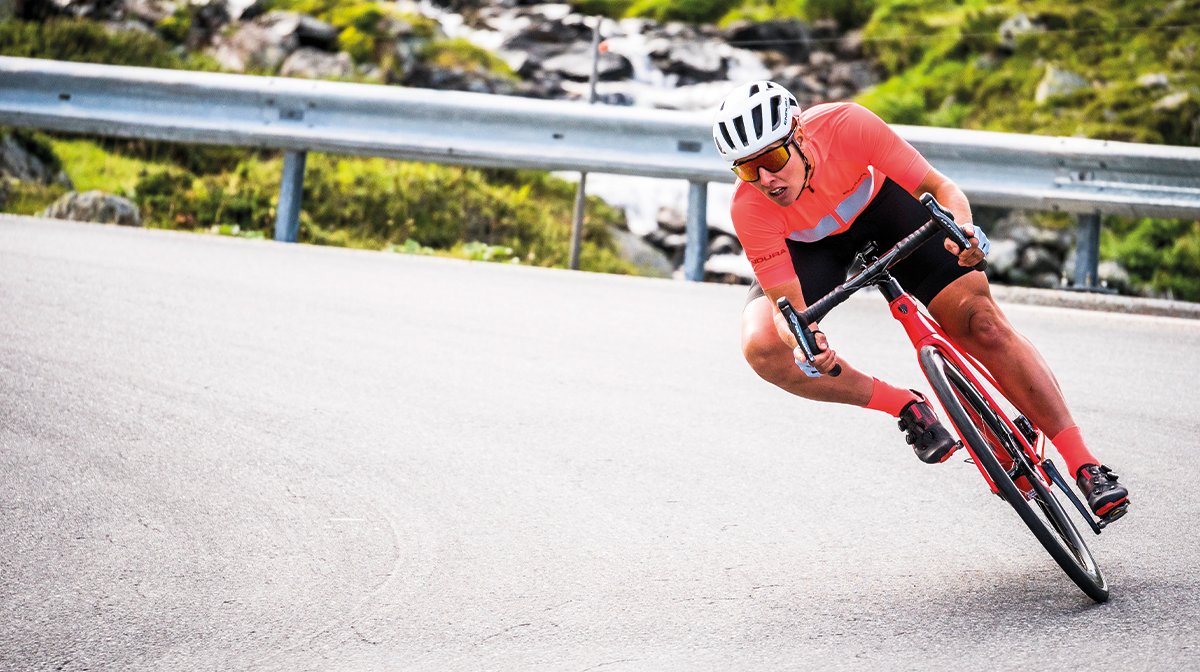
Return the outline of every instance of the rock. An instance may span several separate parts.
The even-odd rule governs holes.
[[[44,184],[59,183],[71,189],[70,179],[60,170],[57,171],[49,165],[44,157],[39,156],[36,148],[28,146],[15,133],[3,132],[0,135],[0,178],[14,178],[19,181],[30,181]]]
[[[1029,246],[1022,251],[1019,262],[1022,270],[1033,277],[1040,273],[1052,273],[1057,277],[1062,269],[1061,258],[1045,248],[1038,246]]]
[[[281,66],[279,74],[286,77],[299,77],[315,79],[338,78],[348,79],[354,75],[354,66],[351,56],[346,52],[339,52],[335,54],[309,47],[302,47],[287,57]]]
[[[542,65],[544,70],[558,74],[566,79],[585,82],[589,81],[591,75],[593,58],[590,52],[590,44],[581,51],[571,51],[546,60]],[[598,81],[624,80],[633,76],[632,64],[622,55],[611,53],[602,53],[599,58],[598,69]]]
[[[846,59],[854,60],[863,58],[863,30],[851,30],[840,37],[837,41],[837,54]]]
[[[127,18],[133,18],[152,26],[173,14],[181,3],[170,0],[123,0],[124,13]]]
[[[733,46],[758,51],[768,50],[782,52],[792,61],[806,59],[810,50],[813,30],[806,24],[797,20],[779,20],[760,22],[737,22],[724,32],[725,40]]]
[[[1077,90],[1090,87],[1090,83],[1084,77],[1071,71],[1063,70],[1051,65],[1046,67],[1046,71],[1035,92],[1035,102],[1040,104],[1053,97],[1068,95]]]
[[[301,46],[329,50],[335,47],[340,30],[332,25],[311,16],[301,14],[298,19],[298,23],[295,32]]]
[[[816,68],[827,68],[838,62],[838,58],[833,53],[826,51],[815,51],[809,54],[808,63]]]
[[[657,248],[637,235],[627,231],[611,227],[610,231],[622,259],[630,262],[651,277],[670,277],[674,269],[674,265],[669,257]]]
[[[208,52],[225,68],[241,72],[251,68],[274,73],[290,54],[302,46],[327,47],[336,39],[337,33],[335,28],[316,19],[293,12],[273,11],[240,25],[231,35],[214,37],[214,46]]]
[[[1128,271],[1120,264],[1113,260],[1107,260],[1099,263],[1097,270],[1102,286],[1124,293],[1131,289],[1131,277]]]
[[[1169,84],[1169,80],[1167,75],[1162,73],[1151,73],[1142,75],[1137,79],[1137,83],[1144,88],[1166,88]]]
[[[1011,51],[1015,49],[1019,36],[1038,31],[1038,27],[1023,13],[1018,13],[1005,21],[999,26],[998,33],[999,42],[1002,48]]]
[[[686,213],[669,206],[663,206],[659,208],[656,218],[656,221],[659,227],[669,233],[681,233],[686,231]]]
[[[126,226],[142,226],[141,217],[136,205],[126,198],[110,195],[100,191],[90,191],[86,192],[71,192],[61,197],[43,212],[41,216],[59,219],[116,224]]]
[[[993,239],[987,258],[989,266],[989,272],[1000,278],[1007,278],[1019,260],[1019,246],[1016,241],[1009,239]]]
[[[723,234],[717,234],[712,237],[709,243],[708,250],[709,255],[739,254],[742,250],[740,244],[734,236]]]
[[[854,90],[860,90],[865,89],[877,83],[879,79],[867,61],[841,61],[833,64],[829,70],[828,81],[831,86],[842,86],[849,87]]]
[[[679,84],[699,83],[724,78],[725,61],[710,44],[686,42],[673,45],[659,63],[661,69],[664,73],[679,75]],[[630,66],[629,74],[623,78],[632,77],[632,66]]]
[[[1181,91],[1164,97],[1158,100],[1153,104],[1152,109],[1156,111],[1175,111],[1188,101],[1190,94],[1186,91]]]

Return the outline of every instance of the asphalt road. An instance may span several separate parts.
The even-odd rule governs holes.
[[[737,324],[745,289],[18,218],[0,221],[0,670],[837,670],[1200,669],[1200,537],[1195,530],[1200,430],[1200,321],[1013,305],[1005,309],[1054,367],[1082,428],[1134,493],[1130,516],[1090,542],[1112,586],[1112,601],[1097,606],[1074,587],[969,464],[924,465],[915,458],[890,419],[868,411],[798,401],[758,380],[739,358]],[[842,356],[895,383],[925,387],[906,339],[877,294],[848,302],[823,324]]]

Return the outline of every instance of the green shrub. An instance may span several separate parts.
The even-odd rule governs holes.
[[[1106,219],[1102,235],[1102,256],[1116,260],[1124,266],[1136,280],[1159,291],[1168,292],[1177,299],[1200,302],[1200,221],[1145,218],[1133,220],[1127,218],[1111,217]]]
[[[715,22],[739,4],[737,0],[636,0],[626,11],[626,15],[650,18],[660,22],[675,21],[694,23]]]
[[[134,30],[109,30],[99,23],[78,19],[52,18],[42,22],[27,22],[15,20],[0,21],[0,55],[107,64],[211,71],[219,69],[213,60],[204,56],[177,53],[159,36]]]
[[[514,80],[519,79],[505,61],[486,49],[481,48],[462,38],[445,40],[437,40],[429,43],[423,53],[423,61],[435,67],[476,73],[497,75]]]

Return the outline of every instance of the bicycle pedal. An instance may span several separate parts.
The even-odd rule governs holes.
[[[1128,500],[1113,509],[1103,516],[1099,518],[1098,526],[1102,529],[1124,516],[1127,513],[1130,502]]]

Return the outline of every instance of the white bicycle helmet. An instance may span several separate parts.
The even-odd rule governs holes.
[[[795,97],[785,88],[771,81],[761,80],[741,85],[726,96],[716,113],[713,125],[714,142],[723,158],[732,163],[748,157],[781,140],[791,131],[791,119],[800,114],[801,109]]]

